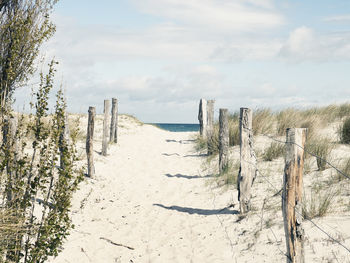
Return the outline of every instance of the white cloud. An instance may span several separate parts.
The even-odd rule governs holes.
[[[233,31],[243,32],[276,27],[285,23],[285,18],[273,9],[273,2],[268,0],[240,0],[236,1],[226,0],[133,0],[134,3],[144,12],[154,15],[163,17],[181,22],[187,26],[204,28],[216,31]]]
[[[279,54],[290,61],[298,62],[303,61],[314,61],[318,62],[333,61],[346,61],[350,59],[350,32],[341,32],[329,34],[317,34],[310,28],[304,26],[298,28],[291,32],[288,39],[281,49]]]

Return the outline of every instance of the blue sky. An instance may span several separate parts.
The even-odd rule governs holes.
[[[53,14],[57,29],[56,35],[44,46],[43,53],[48,58],[54,56],[60,62],[59,74],[65,85],[70,112],[86,112],[89,106],[96,106],[98,112],[102,112],[102,103],[105,98],[118,97],[121,112],[133,114],[145,122],[196,122],[199,98],[216,99],[216,109],[225,107],[234,112],[241,107],[280,109],[286,107],[305,107],[350,101],[350,75],[348,71],[350,64],[350,2],[346,0],[303,0],[127,0],[102,0],[98,1],[82,0],[60,0]]]

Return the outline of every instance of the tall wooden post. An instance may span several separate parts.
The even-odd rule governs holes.
[[[214,154],[213,153],[213,149],[214,145],[213,143],[214,137],[213,139],[214,131],[214,106],[215,100],[208,100],[207,103],[207,121],[206,136],[208,140],[208,155]]]
[[[112,98],[112,105],[111,116],[110,133],[110,142],[114,142],[117,143],[117,126],[118,118],[117,114],[118,110],[117,105],[117,100],[116,98]]]
[[[287,128],[286,143],[286,154],[284,174],[284,182],[282,198],[282,208],[287,250],[287,263],[301,263],[305,262],[304,257],[304,231],[302,225],[302,200],[303,178],[304,154],[304,148],[306,140],[307,129],[301,128]]]
[[[207,126],[207,102],[205,99],[201,99],[199,105],[199,112],[198,117],[200,128],[200,134],[202,137],[206,137],[207,130],[206,132]]]
[[[108,100],[104,100],[104,113],[103,130],[102,148],[101,154],[102,153],[103,156],[107,156],[108,140],[108,131],[109,133],[108,127],[108,123],[110,107],[110,101]]]
[[[226,109],[220,109],[219,122],[220,126],[219,135],[219,170],[221,174],[224,171],[228,168],[228,158],[229,138],[228,115],[228,110]]]
[[[250,201],[251,197],[251,188],[257,173],[257,162],[255,153],[253,147],[253,142],[252,119],[252,110],[248,108],[241,108],[240,111],[240,168],[238,178],[238,199],[240,203],[240,211],[242,214],[246,213],[251,210],[251,205]]]
[[[87,138],[86,141],[86,149],[88,168],[88,176],[91,178],[93,178],[95,174],[94,162],[93,153],[93,146],[94,128],[95,118],[96,112],[95,107],[89,107],[88,116]]]

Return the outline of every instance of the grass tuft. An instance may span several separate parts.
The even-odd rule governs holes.
[[[350,117],[349,117],[345,119],[341,126],[340,133],[341,138],[341,142],[346,144],[350,144]]]
[[[316,159],[319,172],[320,171],[326,170],[327,162],[325,161],[329,161],[331,152],[334,147],[334,145],[327,139],[319,139],[321,140],[310,139],[306,144],[306,150],[311,153],[312,153],[317,156]],[[311,156],[310,154],[306,153],[307,158]]]
[[[284,155],[285,151],[285,145],[277,142],[272,142],[271,144],[266,150],[263,154],[262,157],[264,161],[271,161],[280,157]]]
[[[318,188],[319,189],[312,189],[309,194],[310,195],[304,195],[303,203],[302,212],[303,217],[307,219],[312,219],[318,217],[322,217],[329,213],[330,212],[334,202],[334,198],[336,197],[337,193],[338,192],[333,189],[327,189],[327,191],[322,191]]]

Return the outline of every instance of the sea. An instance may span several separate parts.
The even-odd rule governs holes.
[[[162,129],[173,132],[198,132],[199,130],[199,124],[190,124],[172,123],[149,123],[156,126]]]

